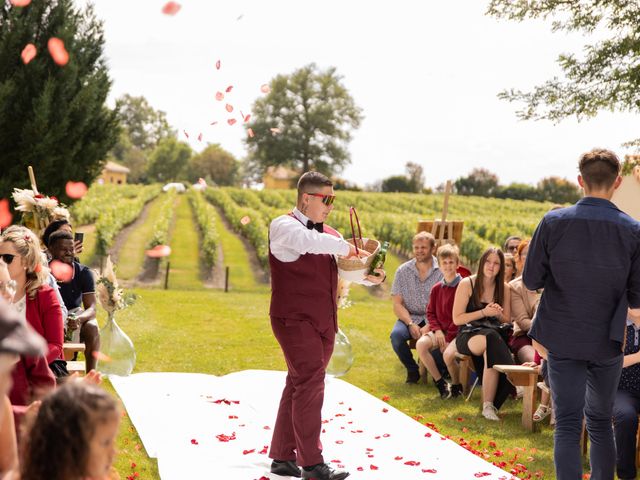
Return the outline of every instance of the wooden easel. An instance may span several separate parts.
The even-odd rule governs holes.
[[[445,187],[443,207],[441,218],[430,221],[419,221],[417,231],[428,231],[435,237],[437,246],[447,243],[459,245],[461,241],[464,222],[460,221],[447,221],[449,198],[451,194],[452,186],[452,182],[448,180]]]

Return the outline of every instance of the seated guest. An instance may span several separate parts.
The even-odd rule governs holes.
[[[42,240],[45,248],[49,249],[49,242],[51,234],[61,230],[73,234],[73,226],[67,219],[61,219],[52,221],[45,229],[43,233]],[[79,255],[83,250],[83,242],[74,240],[74,249],[75,255]]]
[[[636,479],[637,467],[635,460],[637,446],[636,442],[638,426],[638,416],[640,412],[640,316],[635,309],[628,312],[626,336],[624,351],[623,368],[615,398],[614,411],[614,427],[617,456],[617,475],[620,480]]]
[[[17,418],[21,417],[29,404],[38,399],[55,386],[56,382],[55,378],[44,355],[35,355],[37,356],[19,357],[11,372],[12,380],[12,387],[9,392],[9,398],[13,407],[13,411]],[[8,269],[4,261],[0,260],[0,301],[7,305],[12,305],[16,282],[10,278]],[[26,324],[25,319],[13,307],[3,310],[5,316],[10,312],[12,317]]]
[[[472,356],[476,371],[482,382],[483,404],[482,415],[489,420],[498,421],[497,411],[505,401],[511,391],[511,385],[505,376],[492,368],[495,364],[514,364],[508,345],[508,328],[503,328],[503,324],[510,324],[510,289],[504,282],[504,255],[500,249],[492,247],[486,250],[479,261],[478,273],[462,280],[459,284],[454,299],[453,320],[456,325],[460,326],[456,341],[457,352]]]
[[[462,277],[457,273],[459,262],[459,255],[456,247],[449,245],[443,245],[437,252],[438,265],[443,274],[444,279],[432,287],[427,308],[427,317],[429,324],[429,332],[423,334],[417,342],[416,348],[421,360],[434,380],[442,398],[456,397],[462,394],[462,386],[459,380],[459,371],[455,357],[456,349],[454,340],[458,331],[458,326],[453,323],[452,316],[453,303],[456,289]],[[451,387],[449,388],[436,364],[431,352],[437,349],[442,353],[452,381]]]
[[[47,363],[51,365],[58,360],[63,360],[63,340],[64,336],[63,327],[62,311],[54,290],[47,283],[49,270],[42,262],[40,244],[35,234],[25,227],[17,226],[11,226],[5,230],[0,237],[0,256],[7,266],[11,279],[17,283],[13,305],[17,312],[48,342]]]
[[[43,355],[46,351],[46,344],[42,338],[18,318],[7,302],[0,298],[0,478],[4,478],[9,472],[18,468],[18,457],[15,425],[11,405],[7,395],[11,389],[12,372],[22,357],[38,355]]]
[[[426,322],[426,310],[431,289],[436,284],[443,278],[435,255],[435,238],[430,233],[421,232],[413,237],[413,248],[414,258],[400,265],[396,272],[391,291],[394,313],[398,319],[390,335],[392,347],[407,371],[406,383],[417,383],[420,378],[419,368],[411,352],[408,342],[412,339],[418,340],[422,334],[427,332],[429,328]]]
[[[70,381],[49,394],[42,403],[25,440],[24,456],[20,470],[20,480],[78,480],[87,479],[104,480],[111,477],[112,465],[116,453],[115,446],[121,415],[117,402],[100,387],[92,385],[87,382]]]
[[[534,357],[535,351],[532,345],[532,341],[527,335],[531,326],[536,311],[540,301],[541,295],[535,291],[527,290],[520,276],[508,283],[511,289],[511,316],[513,324],[513,335],[510,342],[510,347],[517,360],[521,363],[530,362],[534,361]],[[518,272],[522,272],[528,251],[529,240],[524,240],[518,247],[516,258],[517,268]]]
[[[503,251],[505,254],[508,253],[515,254],[517,250],[517,248],[521,241],[521,237],[517,236],[509,236],[505,241],[503,247]]]
[[[508,253],[504,253],[505,265],[505,282],[508,283],[516,278],[517,268],[515,259],[514,255]]]
[[[97,363],[93,353],[99,351],[99,330],[96,318],[96,307],[95,280],[92,272],[88,267],[76,261],[74,257],[74,245],[72,235],[68,232],[60,230],[51,234],[49,238],[49,250],[52,256],[52,261],[56,260],[69,265],[73,268],[73,275],[71,280],[67,282],[58,281],[63,301],[70,312],[83,307],[82,313],[68,319],[68,328],[72,330],[80,329],[80,341],[85,344],[86,371],[94,370]]]

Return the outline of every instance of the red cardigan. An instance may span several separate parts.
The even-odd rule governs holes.
[[[445,336],[446,342],[450,342],[456,337],[458,330],[458,326],[453,323],[452,312],[455,294],[458,286],[446,286],[440,281],[432,287],[426,313],[429,325],[431,331],[441,330]]]
[[[64,331],[61,307],[53,288],[48,285],[43,285],[39,289],[34,298],[32,299],[27,296],[26,303],[26,318],[28,323],[47,341],[48,347],[48,351],[46,355],[47,365],[56,359],[64,359],[63,354]]]

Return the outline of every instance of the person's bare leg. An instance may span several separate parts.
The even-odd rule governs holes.
[[[527,345],[519,349],[517,356],[520,363],[530,362],[534,362],[535,350],[532,345]]]
[[[460,384],[459,373],[459,367],[456,358],[457,349],[454,340],[448,344],[443,354],[443,358],[448,370],[451,377],[451,383],[455,385]]]
[[[430,336],[425,335],[419,338],[416,344],[416,349],[420,358],[420,359],[435,382],[439,381],[442,377],[440,372],[431,353],[431,351],[434,347],[432,340]]]
[[[80,340],[85,344],[85,355],[86,371],[95,370],[97,362],[93,352],[98,352],[100,348],[100,338],[98,326],[95,322],[85,322],[81,328]]]

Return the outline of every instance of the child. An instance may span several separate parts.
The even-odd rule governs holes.
[[[21,471],[21,480],[80,480],[88,477],[94,480],[103,480],[109,478],[115,454],[115,443],[120,421],[120,411],[117,403],[111,396],[99,387],[83,382],[74,381],[64,384],[44,399],[33,424],[25,441],[25,453]]]

